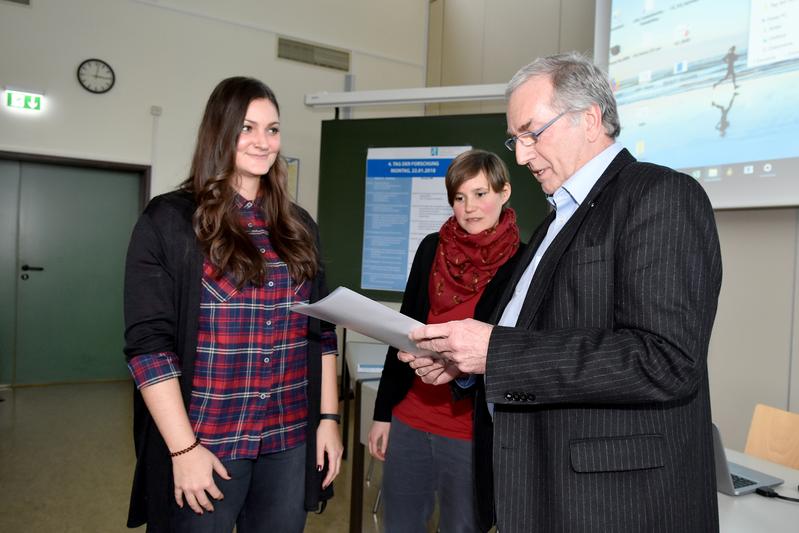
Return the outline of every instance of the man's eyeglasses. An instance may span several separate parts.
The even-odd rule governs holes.
[[[540,135],[566,113],[568,112],[566,111],[560,113],[537,130],[525,132],[507,139],[504,143],[508,150],[514,151],[516,143],[519,142],[526,147],[530,147],[536,144]]]

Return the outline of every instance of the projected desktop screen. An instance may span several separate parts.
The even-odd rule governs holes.
[[[799,0],[611,0],[609,18],[608,73],[617,98],[622,128],[620,140],[639,159],[677,168],[696,178],[706,188],[715,208],[799,205]]]

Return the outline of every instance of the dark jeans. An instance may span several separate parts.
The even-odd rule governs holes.
[[[414,429],[394,418],[391,425],[383,473],[382,490],[384,501],[384,523],[386,533],[417,533],[427,531],[427,525],[433,512],[436,494],[438,495],[440,515],[438,528],[441,533],[463,533],[478,532],[475,503],[472,458],[472,441],[444,437]]]
[[[254,460],[237,460],[222,462],[232,479],[224,480],[214,473],[215,482],[224,495],[223,500],[212,500],[215,510],[198,515],[185,503],[182,509],[177,509],[173,517],[174,531],[181,533],[231,533],[235,524],[238,533],[273,532],[303,532],[307,513],[304,508],[305,484],[305,445],[296,448],[282,452],[263,455]]]

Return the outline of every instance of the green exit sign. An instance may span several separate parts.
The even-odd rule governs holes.
[[[6,90],[6,103],[7,107],[17,109],[40,111],[42,107],[43,96],[38,94],[24,92],[13,90]]]

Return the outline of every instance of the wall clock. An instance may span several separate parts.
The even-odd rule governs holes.
[[[108,92],[114,86],[115,80],[115,73],[108,63],[100,59],[94,58],[90,58],[82,62],[77,69],[77,78],[81,86],[91,93],[100,94]]]

